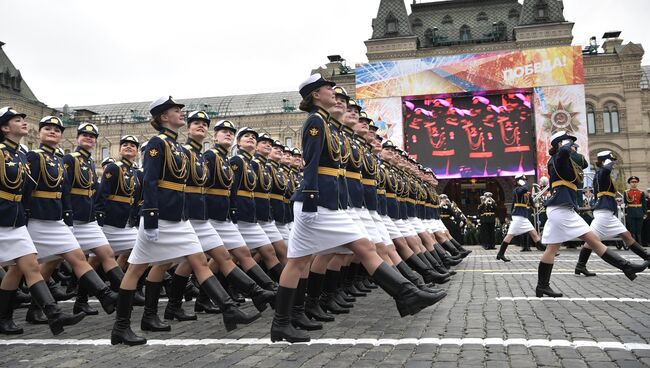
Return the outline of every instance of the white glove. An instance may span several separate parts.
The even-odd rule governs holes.
[[[318,213],[316,212],[302,212],[301,214],[301,218],[304,223],[307,224],[311,224],[315,222],[317,218]]]
[[[153,229],[144,229],[145,236],[148,241],[158,241],[159,237],[159,229],[157,228]]]
[[[516,182],[521,186],[525,185],[526,181],[522,179],[520,179]]]
[[[608,165],[608,164],[612,163],[612,160],[608,159],[607,158],[604,162],[604,165]]]
[[[563,146],[569,144],[573,144],[573,140],[569,139],[565,139],[567,140],[563,140],[561,144]]]

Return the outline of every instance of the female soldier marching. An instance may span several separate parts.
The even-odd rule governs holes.
[[[20,139],[28,134],[28,125],[25,119],[26,115],[18,112],[10,107],[5,107],[0,110],[0,241],[3,245],[3,250],[0,254],[0,266],[10,265],[9,270],[4,276],[0,288],[0,334],[22,334],[24,330],[14,324],[13,317],[14,299],[23,275],[33,299],[45,313],[52,333],[56,335],[62,333],[64,326],[76,324],[84,318],[85,314],[81,313],[71,315],[62,312],[52,296],[40,272],[36,256],[37,251],[25,225],[26,219],[21,193],[26,180],[31,180],[25,153],[19,145]]]

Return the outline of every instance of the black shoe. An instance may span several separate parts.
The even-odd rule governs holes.
[[[261,316],[260,313],[248,314],[240,310],[221,285],[215,276],[211,276],[202,283],[201,287],[213,302],[218,304],[222,312],[223,321],[227,331],[231,331],[237,328],[237,324],[249,324],[256,320]]]
[[[112,314],[115,309],[115,305],[117,301],[117,294],[111,290],[97,274],[94,270],[90,270],[79,278],[79,285],[87,290],[88,294],[96,296],[99,300],[104,310],[107,314]]]
[[[194,307],[194,312],[198,313],[215,314],[220,314],[222,310],[212,302],[202,289],[198,289],[200,290],[199,296],[196,299]]]
[[[505,254],[506,251],[509,244],[510,243],[504,242],[501,243],[500,248],[496,257],[497,260],[501,260],[505,262],[510,262],[511,260],[506,257]]]
[[[145,288],[145,301],[144,312],[141,321],[141,330],[146,331],[162,332],[171,331],[171,326],[165,322],[161,321],[157,314],[160,292],[163,287],[163,282],[154,282],[147,280]]]
[[[30,324],[39,325],[48,324],[47,318],[41,309],[34,300],[28,308],[26,315],[25,321]]]
[[[13,320],[14,300],[16,294],[16,290],[4,290],[0,289],[0,334],[14,335],[23,334],[23,329],[15,324]]]
[[[319,298],[315,298],[307,296],[305,300],[305,315],[310,318],[322,322],[331,322],[335,320],[334,316],[324,311],[321,307]]]
[[[353,296],[344,291],[342,288],[338,288],[337,291],[341,298],[347,302],[352,303],[356,302],[356,298]]]
[[[346,314],[350,313],[350,310],[339,305],[334,299],[335,292],[324,291],[320,298],[320,305],[323,310],[330,313],[335,314],[333,315],[340,314]]]
[[[138,336],[133,332],[130,325],[130,321],[135,291],[133,290],[128,290],[120,289],[117,305],[116,319],[111,334],[111,345],[123,344],[131,346],[146,344],[146,338]]]
[[[54,336],[61,334],[64,330],[64,326],[68,326],[77,324],[85,317],[85,313],[70,314],[62,312],[60,308],[56,303],[44,281],[38,281],[30,287],[30,293],[43,312],[46,316],[51,331]]]
[[[342,297],[341,293],[336,292],[336,293],[333,294],[333,298],[336,303],[341,307],[349,309],[354,307],[354,305],[352,303],[348,302]]]
[[[323,328],[322,324],[316,321],[311,321],[305,314],[305,295],[307,283],[307,279],[302,277],[299,281],[294,300],[294,304],[292,307],[291,323],[295,328],[299,328],[305,330],[319,330]]]
[[[374,289],[378,289],[378,286],[376,285],[371,281],[367,278],[366,277],[363,281],[364,286],[368,289],[372,290]]]
[[[74,297],[76,294],[74,291],[68,292],[51,278],[47,280],[47,285],[52,295],[56,301],[65,301],[70,299]]]
[[[294,300],[296,289],[292,289],[279,286],[276,299],[276,307],[271,329],[271,335],[270,337],[272,342],[282,341],[286,341],[290,343],[303,342],[310,342],[310,337],[305,332],[295,329],[291,323],[291,312]]]
[[[598,276],[597,275],[597,274],[593,272],[591,272],[587,269],[586,264],[582,263],[578,263],[575,268],[575,274],[578,275],[582,274],[588,277]]]
[[[368,294],[358,290],[353,284],[349,284],[344,286],[343,289],[345,292],[355,297],[364,297]]]
[[[226,277],[229,283],[233,285],[238,289],[243,292],[251,298],[256,308],[259,312],[263,312],[269,306],[274,307],[275,299],[275,291],[266,290],[261,287],[245,273],[236,266]]]
[[[535,243],[536,250],[544,252],[546,250],[546,246],[541,243],[541,240],[540,240]]]
[[[16,293],[13,299],[13,303],[15,308],[17,308],[25,304],[27,304],[31,302],[31,297],[30,295],[19,288]]]
[[[564,294],[556,292],[550,287],[550,278],[553,268],[553,264],[549,264],[540,262],[538,268],[538,283],[536,289],[536,296],[539,297],[547,296],[552,297],[562,297]]]
[[[78,285],[77,297],[75,298],[75,302],[73,306],[73,313],[77,314],[78,313],[84,313],[87,315],[98,315],[99,311],[91,307],[88,302],[88,294],[82,284]]]
[[[363,282],[363,277],[361,276],[357,276],[355,281],[354,282],[354,287],[361,292],[366,293],[366,294],[371,292],[372,290],[368,288],[366,288]]]
[[[196,286],[194,282],[194,276],[192,275],[188,281],[185,288],[184,296],[184,300],[187,301],[191,301],[199,295],[199,290]]]
[[[373,278],[381,288],[394,298],[398,310],[401,317],[408,315],[413,315],[425,308],[436,303],[448,295],[444,292],[434,294],[422,291],[412,284],[397,271],[384,262],[380,264],[373,275]]]
[[[188,321],[197,320],[197,316],[194,314],[188,313],[182,308],[183,297],[187,290],[186,287],[189,283],[189,277],[185,277],[175,274],[172,277],[172,281],[170,293],[168,297],[168,302],[164,314],[164,319],[169,320]]]

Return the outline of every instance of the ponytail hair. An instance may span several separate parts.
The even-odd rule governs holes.
[[[603,162],[599,160],[597,160],[595,164],[596,167],[601,168],[603,167]]]
[[[554,144],[556,145],[552,145],[548,152],[549,156],[553,156],[558,152],[559,148],[558,149],[558,144]]]
[[[306,112],[310,112],[313,110],[314,106],[313,95],[310,93],[309,95],[303,98],[299,105],[299,110]]]

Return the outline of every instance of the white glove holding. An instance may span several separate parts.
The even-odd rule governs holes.
[[[604,161],[604,165],[608,165],[613,162],[611,161],[613,160],[607,159]]]
[[[311,224],[315,222],[317,218],[318,214],[317,212],[302,212],[301,214],[301,218],[304,223],[307,224]]]
[[[521,186],[522,186],[526,184],[526,181],[522,179],[520,179],[516,182]]]
[[[159,237],[159,229],[157,228],[155,229],[144,229],[145,236],[148,241],[158,241]]]
[[[562,141],[561,145],[563,146],[569,144],[573,144],[573,140],[569,139],[566,139]]]

